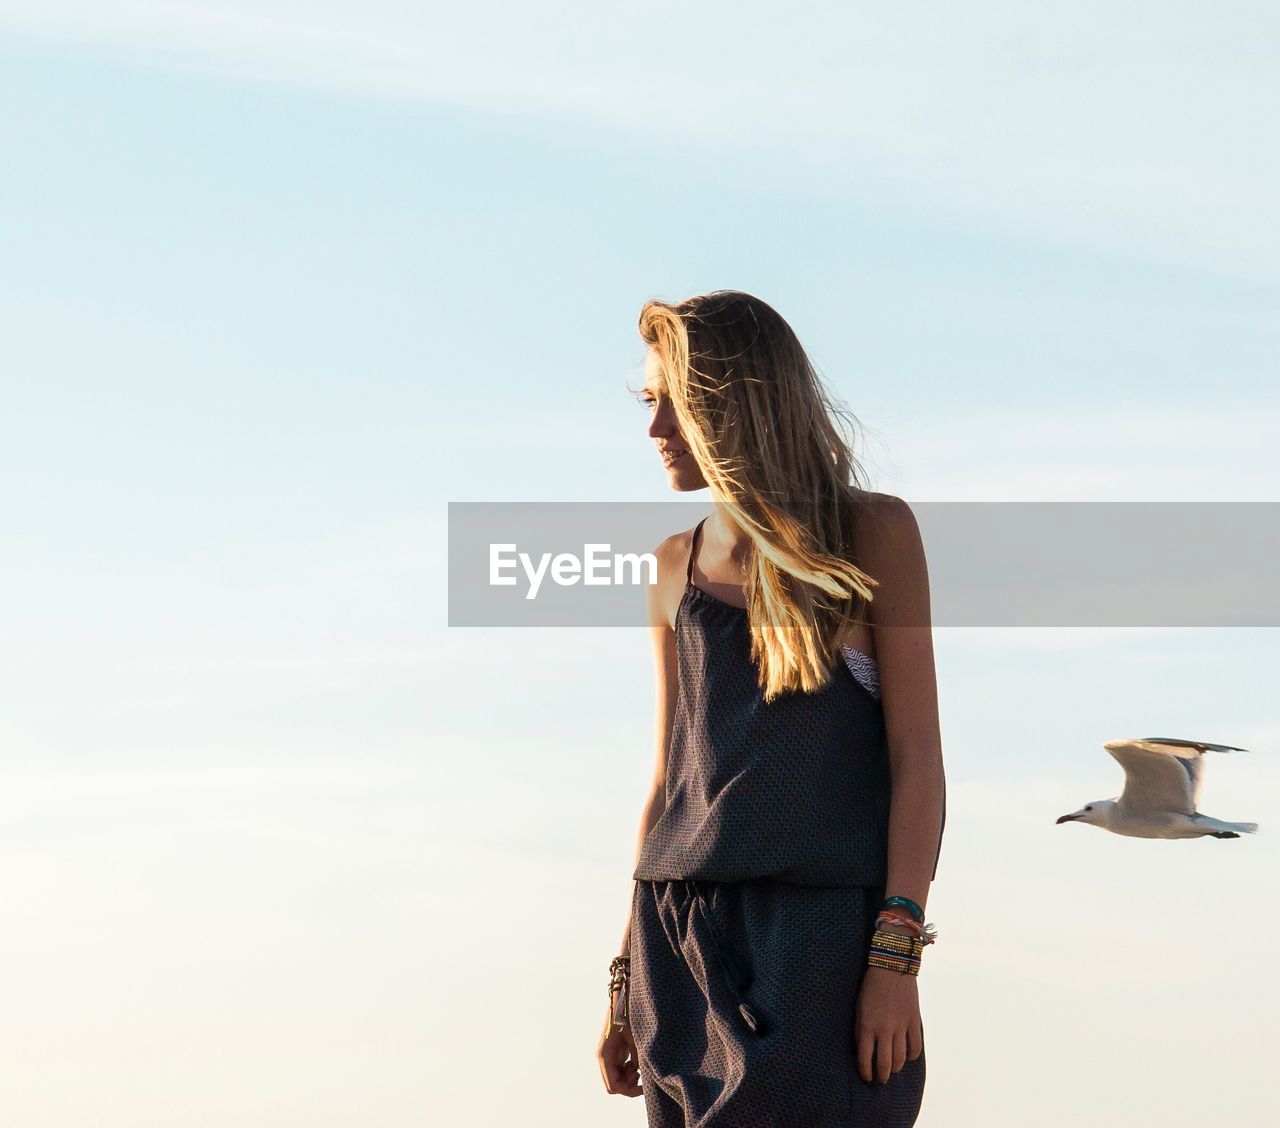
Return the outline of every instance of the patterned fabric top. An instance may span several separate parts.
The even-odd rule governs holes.
[[[748,612],[693,586],[691,553],[689,579],[675,618],[678,678],[676,710],[668,749],[665,807],[642,844],[633,879],[735,881],[767,877],[798,884],[838,886],[877,886],[885,881],[890,783],[884,718],[878,694],[854,673],[846,656],[827,685],[811,693],[791,692],[766,704],[751,655]]]
[[[846,664],[855,677],[875,699],[880,700],[880,692],[878,664],[875,658],[852,646],[843,646],[842,653]]]

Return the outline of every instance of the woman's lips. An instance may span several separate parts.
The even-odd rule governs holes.
[[[665,465],[670,466],[685,456],[688,452],[682,449],[669,449],[661,452],[663,459]]]

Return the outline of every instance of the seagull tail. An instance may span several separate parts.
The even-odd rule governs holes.
[[[1222,837],[1235,837],[1241,834],[1249,834],[1256,833],[1258,829],[1258,824],[1253,822],[1229,822],[1197,814],[1196,821],[1199,825],[1206,827],[1207,833]]]

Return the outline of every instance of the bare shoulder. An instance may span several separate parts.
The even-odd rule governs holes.
[[[694,528],[692,525],[689,529],[669,535],[652,551],[658,562],[660,575],[677,572],[683,580],[685,567],[692,544]]]
[[[674,629],[675,615],[684,593],[687,561],[692,544],[693,526],[689,529],[670,535],[651,551],[657,562],[657,583],[652,586],[649,593],[650,623],[654,626],[666,625]]]
[[[857,490],[855,543],[857,547],[860,567],[878,582],[869,608],[872,620],[881,625],[927,625],[929,618],[929,598],[927,569],[920,529],[915,515],[908,503],[896,495]]]
[[[910,512],[909,506],[905,500],[893,494],[869,490],[853,489],[851,492],[855,500],[862,509],[882,514],[906,511]]]
[[[885,557],[893,557],[895,549],[901,549],[905,543],[918,539],[919,531],[915,515],[906,501],[895,495],[874,491],[854,490],[855,503],[856,543],[861,553],[880,557],[880,563],[888,563]]]

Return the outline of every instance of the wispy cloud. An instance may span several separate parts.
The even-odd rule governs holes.
[[[650,4],[642,21],[575,0],[549,22],[540,10],[507,3],[441,10],[403,3],[222,3],[40,4],[19,0],[0,11],[2,23],[43,39],[99,47],[136,61],[257,81],[293,83],[594,126],[735,157],[754,177],[837,198],[876,197],[982,222],[1042,240],[1117,249],[1254,277],[1274,278],[1280,255],[1280,221],[1272,204],[1280,174],[1280,150],[1268,117],[1277,92],[1274,8],[1256,3],[1214,9],[1188,3],[1121,9],[1090,2],[1057,9],[989,4],[873,12],[807,4],[790,7],[783,22],[761,5],[713,5]]]
[[[984,406],[971,412],[930,419],[916,417],[885,420],[874,434],[870,454],[881,471],[881,489],[910,487],[910,499],[936,501],[1098,500],[1117,501],[1271,501],[1280,496],[1280,469],[1271,453],[1273,437],[1280,429],[1280,403],[1262,402],[1174,409],[1157,403],[1079,405],[1051,410]]]

